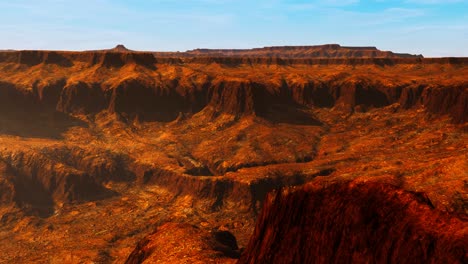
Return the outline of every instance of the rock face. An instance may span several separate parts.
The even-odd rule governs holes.
[[[103,91],[98,84],[89,84],[81,83],[69,85],[63,88],[57,105],[57,109],[66,113],[98,113],[105,107],[111,111],[121,114],[146,116],[148,120],[171,121],[175,119],[179,113],[191,113],[207,106],[214,110],[213,114],[225,113],[236,115],[244,115],[255,114],[259,116],[293,120],[297,122],[310,122],[301,117],[301,107],[333,107],[348,112],[353,112],[354,107],[358,106],[366,108],[382,107],[397,103],[407,108],[422,106],[432,113],[450,115],[455,123],[462,123],[466,122],[468,107],[468,89],[466,85],[448,86],[427,86],[421,89],[410,85],[398,88],[367,80],[344,82],[336,81],[328,83],[319,83],[312,81],[302,86],[290,85],[286,84],[276,87],[261,83],[245,82],[232,82],[206,83],[201,86],[211,88],[204,90],[194,91],[187,87],[182,91],[164,88],[173,86],[173,83],[163,83],[159,86],[136,80],[130,80],[122,83],[112,89],[111,96],[109,91]]]
[[[267,199],[250,242],[238,263],[412,263],[416,262],[427,263],[466,263],[468,244],[468,225],[461,219],[436,210],[424,194],[407,192],[392,186],[380,183],[358,182],[344,182],[322,186],[306,185],[300,188],[282,190],[270,195]]]
[[[462,73],[468,60],[424,59],[400,58],[388,59],[386,69],[373,59],[345,59],[329,65],[325,64],[316,74],[323,72],[327,77],[312,78],[301,70],[291,70],[298,75],[292,79],[278,76],[268,79],[263,73],[241,78],[233,76],[228,78],[220,78],[212,71],[193,73],[189,76],[183,74],[186,65],[199,64],[239,65],[237,69],[257,65],[262,68],[265,61],[253,62],[240,58],[236,63],[236,58],[193,58],[175,65],[167,57],[160,61],[150,53],[120,52],[69,53],[29,51],[16,52],[0,53],[0,62],[39,67],[45,69],[52,63],[64,68],[85,67],[92,77],[87,78],[82,75],[70,78],[59,70],[53,70],[61,78],[56,78],[43,85],[39,79],[32,78],[31,88],[16,87],[17,83],[4,81],[0,83],[2,98],[9,102],[3,102],[5,109],[30,109],[41,105],[68,114],[95,114],[105,110],[133,118],[137,116],[142,120],[165,121],[175,120],[180,114],[190,115],[198,112],[205,108],[209,108],[213,116],[225,113],[239,116],[246,115],[255,115],[283,122],[288,119],[300,123],[316,123],[305,116],[303,109],[321,107],[333,108],[352,113],[357,106],[359,111],[371,108],[382,107],[397,103],[406,109],[414,107],[425,107],[429,112],[451,116],[455,123],[466,123],[468,104],[468,86],[465,81],[440,82],[424,79],[420,79],[410,82],[404,77],[411,78],[420,74],[431,74],[440,75],[440,67],[451,68],[451,71]],[[388,77],[371,78],[364,73],[367,66],[379,73],[396,71],[402,74],[397,81]],[[329,71],[341,66],[354,68],[359,67],[352,76],[347,73],[331,75]],[[161,78],[171,66],[175,69],[173,78]],[[317,65],[321,65],[321,61],[304,61],[312,70]],[[98,76],[112,75],[116,70],[120,73],[120,77],[99,78]],[[280,61],[272,61],[267,64],[276,67],[284,67]],[[285,65],[301,65],[301,60],[291,60]],[[274,73],[274,69],[269,66],[265,71]],[[67,66],[63,66],[64,62],[59,57],[67,61]],[[410,64],[412,69],[403,71]],[[326,64],[334,60],[324,60]]]
[[[47,217],[52,214],[57,203],[78,202],[88,201],[110,197],[113,193],[103,187],[101,183],[111,180],[106,178],[112,173],[116,179],[125,172],[123,168],[119,167],[112,158],[106,157],[104,152],[98,160],[81,160],[86,155],[83,150],[49,149],[49,153],[44,149],[39,153],[31,151],[5,152],[1,153],[0,158],[2,181],[3,193],[2,197],[4,201],[14,202],[25,209],[26,213]]]
[[[0,162],[0,203],[4,204],[8,204],[12,202],[13,202],[15,195],[15,188],[11,181],[13,175],[12,174],[10,167],[6,163],[2,162]]]

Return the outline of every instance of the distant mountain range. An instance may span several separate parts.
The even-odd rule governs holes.
[[[374,47],[357,47],[341,46],[337,44],[325,44],[327,45],[305,46],[282,46],[246,49],[197,49],[184,52],[187,54],[198,56],[238,56],[273,57],[296,58],[405,58],[424,57],[421,55],[416,55],[405,53],[396,53],[389,51],[382,51]]]
[[[123,44],[120,44],[111,49],[93,50],[89,50],[84,52],[106,52],[129,53],[152,53],[158,57],[263,57],[286,58],[423,58],[423,55],[418,55],[406,53],[397,53],[390,51],[383,51],[371,46],[355,47],[332,44],[305,46],[278,46],[247,49],[196,49],[183,52],[170,52],[148,51],[137,51],[126,48]],[[0,52],[10,52],[16,50],[0,50]]]

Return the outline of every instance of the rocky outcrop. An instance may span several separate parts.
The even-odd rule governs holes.
[[[45,217],[50,216],[58,203],[79,202],[101,199],[111,196],[112,192],[103,187],[103,183],[110,181],[125,181],[132,180],[132,175],[126,168],[122,157],[117,157],[107,152],[99,152],[87,153],[83,150],[77,148],[73,149],[61,148],[46,148],[39,151],[30,150],[10,152],[4,150],[0,155],[0,188],[2,192],[2,200],[14,200],[19,207],[30,213]]]
[[[55,110],[56,107],[61,108],[61,104],[59,102],[61,95],[62,91],[67,86],[67,80],[64,78],[45,84],[40,84],[38,80],[33,84],[32,89],[33,95],[42,107],[50,109]]]
[[[253,95],[255,87],[251,84],[253,83],[238,81],[231,81],[227,82],[222,82],[212,87],[209,93],[211,98],[209,106],[213,108],[214,114],[225,113],[235,115],[244,115],[254,114],[255,99]]]
[[[430,112],[438,114],[447,114],[452,117],[454,122],[459,123],[463,123],[468,121],[468,85],[459,85],[451,87],[429,87],[422,91],[421,100],[422,105],[426,107]]]
[[[58,100],[56,104],[56,110],[67,113],[84,114],[97,113],[105,109],[107,102],[105,95],[103,91],[98,83],[93,83],[89,84],[84,82],[78,82],[64,85],[60,91]],[[52,99],[56,99],[55,95]],[[56,93],[56,90],[52,91]]]
[[[14,186],[11,181],[13,176],[11,170],[11,168],[5,162],[1,161],[0,162],[0,203],[3,204],[8,204],[13,202],[15,195],[15,190]]]
[[[240,254],[236,239],[232,234],[227,231],[218,231],[214,230],[210,232],[188,224],[168,223],[161,226],[153,233],[141,240],[125,262],[127,264],[154,263],[212,263],[213,261],[225,263],[232,263],[234,258],[238,258]],[[172,252],[172,254],[167,254],[167,252]]]
[[[171,121],[177,118],[180,113],[185,113],[190,112],[192,107],[196,103],[192,101],[193,97],[188,93],[193,93],[193,90],[185,94],[178,91],[177,84],[172,82],[161,84],[135,79],[128,79],[117,85],[111,89],[108,104],[108,111],[115,113],[124,114],[130,116],[137,116],[143,120]]]
[[[83,172],[88,173],[97,184],[104,183],[111,181],[117,182],[121,181],[125,182],[135,180],[135,175],[128,166],[132,161],[130,158],[123,154],[113,152],[110,150],[95,148],[91,150],[73,146],[68,147],[64,146],[57,147],[41,148],[41,154],[52,162],[56,162]]]
[[[31,137],[60,138],[62,133],[71,126],[80,126],[84,123],[66,113],[60,112],[56,110],[59,93],[63,90],[64,79],[47,85],[40,86],[35,83],[30,91],[11,83],[0,81],[0,133]]]
[[[360,109],[378,108],[397,103],[406,109],[417,106],[423,106],[430,112],[438,114],[449,114],[455,123],[465,123],[468,110],[468,85],[462,85],[454,87],[448,86],[426,87],[422,85],[406,85],[398,87],[386,86],[379,82],[364,80],[336,80],[328,82],[317,82],[313,81],[300,85],[293,83],[289,85],[286,81],[280,86],[275,86],[259,83],[247,82],[223,83],[213,89],[210,105],[218,112],[223,112],[233,114],[253,114],[271,120],[281,122],[292,122],[300,124],[315,124],[319,122],[303,112],[310,107],[330,107],[347,112],[353,112],[355,107],[360,107]]]
[[[161,186],[169,190],[177,196],[189,195],[196,198],[197,202],[201,202],[205,210],[210,211],[218,211],[219,209],[235,205],[238,210],[249,212],[257,214],[261,207],[264,199],[269,192],[277,188],[285,186],[295,186],[300,185],[310,180],[318,175],[313,173],[309,175],[294,175],[286,177],[279,175],[256,179],[248,182],[244,182],[231,178],[223,176],[201,176],[181,175],[171,171],[157,168],[145,167],[141,165],[134,164],[133,170],[139,183],[154,184]]]
[[[12,155],[6,159],[15,172],[19,185],[29,181],[35,184],[24,184],[25,186],[30,185],[39,185],[57,199],[66,201],[81,200],[87,200],[85,199],[101,192],[100,187],[93,181],[92,177],[85,173],[56,163],[38,154],[20,153],[12,153]],[[33,194],[25,192],[25,195]]]
[[[356,181],[327,184],[312,183],[299,188],[284,189],[270,195],[265,202],[254,233],[239,263],[411,263],[417,262],[426,263],[467,263],[468,227],[463,220],[434,209],[430,201],[424,194],[408,192],[383,183],[361,182]]]
[[[7,114],[20,111],[28,111],[34,104],[33,98],[29,92],[23,90],[12,83],[0,81],[0,114]]]

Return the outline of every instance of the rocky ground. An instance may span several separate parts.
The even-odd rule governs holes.
[[[233,263],[241,252],[252,252],[248,245],[265,197],[274,189],[307,183],[321,185],[353,181],[380,183],[407,192],[422,193],[432,210],[455,219],[462,235],[467,233],[468,195],[468,141],[466,120],[468,103],[467,68],[463,60],[454,62],[419,59],[415,62],[379,65],[374,61],[352,61],[323,65],[302,62],[283,65],[263,61],[234,63],[227,58],[187,62],[155,59],[143,53],[103,53],[24,54],[17,59],[12,54],[0,56],[0,145],[0,263],[105,263],[174,262]],[[237,239],[234,247],[231,235]]]

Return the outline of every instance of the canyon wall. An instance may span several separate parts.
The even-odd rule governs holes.
[[[277,116],[281,121],[281,115],[294,115],[299,122],[313,122],[309,120],[301,120],[303,107],[329,107],[352,113],[357,105],[360,110],[372,107],[381,107],[396,103],[407,109],[416,106],[423,106],[430,112],[438,114],[449,114],[455,123],[466,123],[466,113],[468,109],[468,83],[442,84],[434,84],[423,80],[411,83],[407,82],[392,84],[376,79],[342,76],[322,80],[307,79],[298,84],[286,78],[279,83],[272,83],[266,80],[253,78],[232,80],[225,80],[210,76],[204,81],[197,84],[181,82],[179,78],[162,80],[158,82],[142,76],[127,78],[107,86],[98,81],[90,82],[85,79],[77,81],[68,80],[66,76],[45,84],[38,82],[33,84],[31,90],[19,89],[16,83],[1,82],[0,100],[6,109],[29,109],[40,104],[64,113],[75,114],[92,114],[105,110],[129,116],[138,116],[142,119],[160,121],[172,121],[178,117],[179,113],[192,114],[209,107],[215,114],[221,112],[238,115],[253,114],[265,117]],[[419,58],[381,58],[373,59],[361,58],[293,60],[283,60],[275,58],[213,58],[196,57],[187,59],[177,58],[156,58],[150,53],[123,53],[101,52],[91,53],[61,52],[20,51],[0,53],[0,63],[12,63],[18,67],[45,67],[49,64],[54,64],[62,68],[70,67],[77,63],[87,68],[98,69],[107,69],[129,67],[142,67],[150,71],[157,71],[158,65],[173,65],[180,68],[194,64],[218,64],[233,67],[252,67],[257,64],[284,65],[306,64],[334,68],[343,65],[368,65],[378,68],[382,71],[391,70],[394,65],[409,65],[414,66],[430,64],[464,68],[468,63],[468,58],[423,59]]]
[[[353,48],[330,45],[317,47],[285,47],[254,50],[202,50],[178,54],[127,51],[123,46],[116,50],[88,52],[30,51],[0,52],[0,219],[2,223],[16,225],[27,235],[19,238],[13,231],[1,232],[1,239],[19,242],[1,245],[2,252],[10,252],[0,260],[10,261],[15,252],[28,252],[15,260],[28,264],[38,251],[34,246],[41,246],[44,259],[62,249],[57,258],[73,249],[85,249],[78,258],[96,262],[126,261],[137,263],[156,250],[166,254],[164,237],[178,232],[180,238],[194,234],[193,247],[208,249],[205,261],[213,254],[233,262],[240,252],[239,248],[216,242],[207,246],[205,242],[220,232],[230,231],[228,245],[235,235],[242,248],[246,245],[256,216],[261,213],[256,232],[240,263],[320,262],[404,262],[416,259],[422,262],[466,262],[466,222],[460,215],[467,214],[466,183],[466,125],[468,108],[468,58],[425,58],[381,52],[372,47]],[[354,179],[386,179],[400,187],[374,183],[348,182]],[[316,183],[271,194],[262,210],[266,195],[275,189],[306,184],[312,180]],[[132,253],[133,246],[153,229],[153,224],[161,227],[140,242]],[[325,178],[335,183],[319,185]],[[44,238],[56,244],[41,244]],[[183,238],[175,241],[183,249]],[[288,51],[287,57],[273,55]],[[160,225],[167,221],[179,224]]]
[[[244,117],[255,117],[274,124],[309,125],[321,126],[322,122],[310,113],[315,109],[324,108],[347,115],[396,104],[392,111],[420,108],[437,115],[448,115],[454,123],[464,124],[468,117],[468,83],[459,78],[466,69],[468,58],[427,59],[423,58],[387,58],[287,59],[271,57],[155,57],[153,53],[131,52],[67,52],[45,51],[0,52],[0,65],[3,73],[0,77],[0,131],[7,134],[27,137],[60,139],[70,127],[88,128],[91,124],[83,121],[84,115],[88,121],[103,112],[128,123],[134,120],[168,122],[201,114],[206,122],[225,115],[240,119]],[[103,182],[117,180],[146,182],[153,181],[180,190],[195,193],[199,197],[207,196],[214,200],[214,207],[227,197],[241,195],[251,202],[249,186],[227,180],[213,181],[174,176],[174,172],[159,168],[140,168],[128,157],[101,152],[96,153],[73,148],[40,153],[33,151],[3,152],[2,159],[17,177],[12,181],[2,180],[5,201],[13,195],[18,203],[31,203],[33,199],[28,197],[29,189],[20,186],[35,185],[43,194],[46,207],[60,201],[95,199],[98,193],[106,192],[101,186]],[[278,161],[252,161],[239,165],[221,166],[219,162],[201,157],[204,166],[185,170],[188,175],[221,175],[246,167],[267,165]],[[286,184],[299,185],[304,179],[296,181],[274,184],[268,190]],[[444,75],[457,77],[457,79],[430,80]],[[83,159],[98,154],[103,160]],[[14,195],[7,189],[14,185],[17,190]],[[376,71],[380,76],[368,75],[367,71]],[[432,78],[414,78],[422,73]],[[401,79],[385,76],[392,72]]]
[[[363,182],[342,182],[322,186],[310,184],[303,187],[284,189],[269,195],[258,219],[255,231],[247,247],[238,263],[416,263],[466,263],[467,259],[468,238],[466,222],[461,219],[436,210],[423,194],[404,191],[393,186],[381,183]]]

